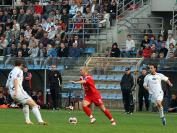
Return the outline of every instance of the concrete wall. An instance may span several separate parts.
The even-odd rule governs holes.
[[[162,12],[167,11],[173,11],[173,8],[176,2],[176,0],[151,0],[151,4],[152,2],[151,6],[151,10],[154,11],[164,11]]]

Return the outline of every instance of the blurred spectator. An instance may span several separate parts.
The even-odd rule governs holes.
[[[37,28],[37,33],[35,34],[35,37],[36,39],[42,39],[44,35],[44,30],[42,29],[42,26],[38,26],[38,28]],[[33,30],[32,30],[33,31]],[[33,32],[32,32],[33,33]],[[44,39],[45,40],[45,39]]]
[[[108,6],[108,12],[110,15],[110,22],[111,26],[114,24],[113,21],[114,20],[116,19],[117,5],[117,1],[115,0],[111,0],[111,1]]]
[[[0,39],[0,56],[5,56],[6,55],[7,45],[8,47],[8,42],[5,37],[6,36],[1,36]]]
[[[37,99],[38,97],[37,102],[37,103],[42,109],[44,106],[44,96],[42,91],[40,89],[37,94]]]
[[[68,48],[64,46],[66,45],[63,43],[62,44],[61,42],[60,47],[58,50],[58,57],[68,57]]]
[[[72,0],[70,4],[70,8],[69,13],[71,19],[76,13],[77,9],[77,5],[75,4],[75,0]]]
[[[156,45],[156,49],[159,51],[160,51],[162,44],[164,40],[162,35],[160,35],[157,41]]]
[[[69,57],[80,57],[80,50],[77,46],[77,43],[73,43],[73,46],[69,48]]]
[[[127,57],[130,57],[134,51],[135,49],[135,43],[133,39],[132,39],[130,34],[127,35],[126,46],[126,51]]]
[[[32,49],[31,47],[30,50],[28,51],[28,55],[29,54],[31,58],[36,58],[38,55],[39,49],[38,45],[34,42],[32,45]]]
[[[29,25],[31,28],[35,22],[34,17],[31,10],[27,10],[26,13],[25,25]]]
[[[33,100],[37,103],[38,99],[37,92],[36,90],[33,90],[31,96]]]
[[[56,37],[57,31],[54,26],[55,25],[51,26],[51,29],[48,34],[48,38],[50,39],[54,39],[55,35]]]
[[[83,19],[82,15],[80,11],[77,11],[77,13],[73,18],[74,25],[73,26],[73,32],[77,34],[79,34],[79,36],[82,36],[81,32],[82,34],[83,32]]]
[[[177,57],[177,43],[175,46],[174,57]]]
[[[23,69],[23,81],[22,85],[25,91],[31,96],[32,82],[31,83],[32,75],[29,71],[28,73],[28,68],[25,66]]]
[[[172,57],[172,54],[174,57],[175,48],[173,43],[171,43],[170,42],[169,47],[166,58],[168,59],[168,58]]]
[[[110,57],[120,57],[120,48],[119,50],[118,46],[116,42],[112,44],[112,48],[110,53]]]
[[[141,48],[144,49],[146,48],[146,44],[149,44],[150,40],[149,40],[147,35],[145,35],[143,41],[142,39]]]
[[[163,53],[165,58],[166,58],[168,52],[168,48],[167,50],[165,42],[163,42],[160,50],[159,53]]]
[[[156,42],[155,37],[156,36],[152,35],[149,42],[150,46],[153,44],[155,44],[156,47],[157,44],[157,40]]]
[[[1,86],[0,91],[0,106],[3,105],[7,103],[5,95],[3,93],[3,88]]]
[[[29,40],[32,34],[31,35],[32,31],[29,25],[28,26],[27,24],[26,29],[24,33],[25,38],[28,40]]]
[[[106,10],[104,10],[103,15],[103,21],[102,19],[99,23],[101,28],[102,27],[110,28],[110,17],[109,12],[108,14]]]
[[[84,9],[81,3],[77,3],[76,12],[79,11],[83,14],[83,11]]]
[[[17,20],[18,18],[18,14],[16,9],[13,9],[11,17],[12,20]]]
[[[24,45],[23,43],[22,47],[21,51],[22,50],[23,57],[29,57],[29,50],[30,50],[25,43]],[[18,49],[18,51],[19,51],[19,50]]]
[[[47,46],[50,42],[50,40],[48,38],[48,34],[49,33],[45,32],[43,37],[42,37],[40,41],[43,45],[44,47],[48,47]]]
[[[151,38],[153,31],[152,33],[151,25],[149,24],[147,24],[147,29],[144,29],[144,35],[148,37],[149,38]]]
[[[171,97],[170,105],[168,109],[168,112],[177,112],[177,98],[176,94],[172,94],[172,99]]]
[[[55,48],[53,48],[55,47],[50,44],[48,44],[47,49],[47,56],[50,57],[57,57],[57,53]]]
[[[61,20],[68,26],[69,20],[69,16],[67,12],[67,9],[63,9],[63,12],[61,16]],[[67,28],[68,28],[68,27],[67,26]]]
[[[146,44],[146,46],[144,50],[143,48],[143,53],[142,54],[144,58],[150,58],[152,53],[152,50],[149,44]]]
[[[26,19],[26,15],[24,9],[20,9],[20,14],[18,16],[17,21],[20,25],[20,27],[24,27],[25,25]]]
[[[166,48],[168,49],[171,43],[174,44],[176,44],[176,42],[174,38],[173,39],[173,34],[171,33],[169,33],[168,36],[166,43]]]

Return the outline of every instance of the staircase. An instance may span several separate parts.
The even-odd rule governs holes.
[[[118,15],[117,28],[117,34],[119,47],[123,50],[125,49],[125,43],[127,34],[132,34],[132,39],[136,41],[135,42],[137,45],[137,49],[140,44],[141,40],[143,39],[144,33],[144,29],[148,29],[148,24],[150,24],[153,34],[158,35],[163,28],[163,18],[157,17],[149,17],[151,16],[151,12],[150,3],[148,0],[147,1],[143,0],[136,0],[131,1],[126,5],[117,11],[123,10],[124,8],[127,10],[125,10],[121,13]],[[134,7],[133,9],[131,6],[126,6],[128,5],[132,5],[133,3]]]
[[[175,4],[173,8],[173,16],[171,20],[170,19],[170,23],[172,27],[172,31],[174,35],[175,38],[177,38],[177,5]]]

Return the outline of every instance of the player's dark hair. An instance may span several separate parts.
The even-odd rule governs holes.
[[[149,66],[153,66],[157,71],[157,67],[158,68],[156,64],[149,64]]]
[[[22,61],[18,60],[16,60],[14,64],[14,66],[21,66],[23,64]]]

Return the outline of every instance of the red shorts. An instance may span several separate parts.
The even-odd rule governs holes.
[[[84,99],[85,100],[89,102],[90,104],[93,103],[97,106],[99,106],[103,104],[103,102],[101,96],[97,95],[99,96],[85,96]]]

